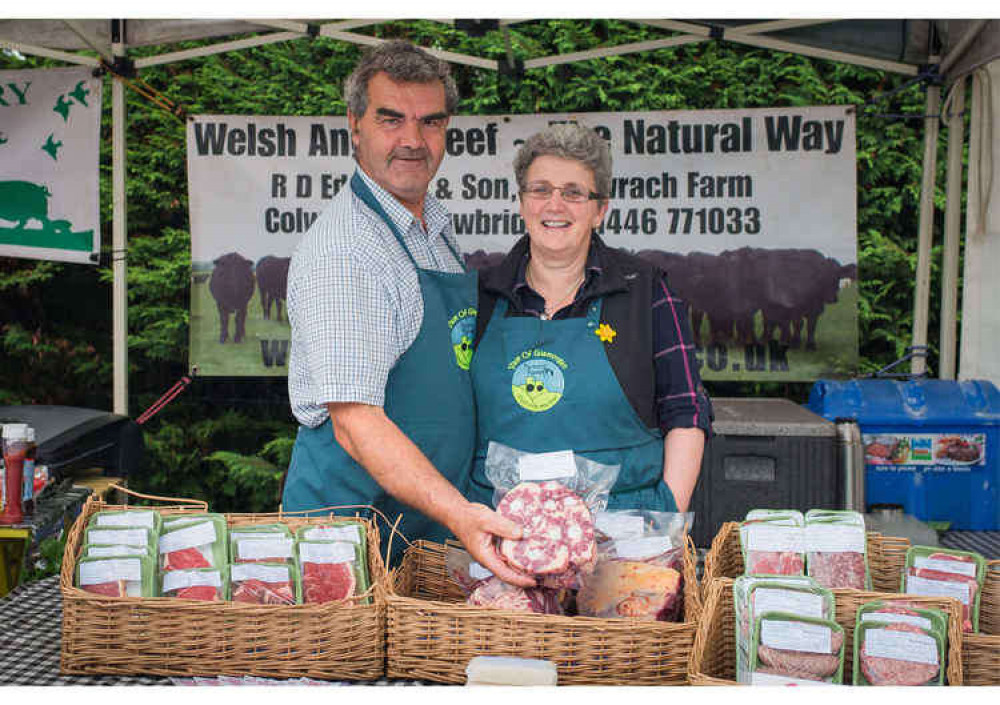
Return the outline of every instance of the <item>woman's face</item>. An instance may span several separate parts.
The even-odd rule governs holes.
[[[533,252],[563,258],[574,256],[589,249],[591,231],[600,225],[607,209],[607,201],[588,200],[578,203],[566,202],[562,196],[562,191],[556,190],[547,198],[536,198],[521,193],[520,213],[526,224]],[[578,161],[548,155],[538,157],[530,164],[525,177],[525,189],[535,184],[545,183],[558,188],[572,187],[585,193],[596,192],[596,183],[591,169]]]

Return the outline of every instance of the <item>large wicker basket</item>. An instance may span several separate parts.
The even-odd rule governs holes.
[[[1000,561],[990,561],[987,566],[987,573],[981,597],[979,627],[981,632],[974,634],[963,634],[962,641],[963,684],[968,685],[1000,685]],[[873,588],[881,592],[898,593],[905,562],[905,554],[910,545],[909,539],[883,536],[875,532],[869,532],[867,545]],[[733,578],[742,574],[744,569],[739,542],[739,523],[730,522],[723,525],[713,541],[705,560],[703,583],[703,602],[707,608],[707,591],[715,578],[724,577]]]
[[[170,676],[252,675],[281,678],[308,677],[323,679],[374,680],[384,676],[385,595],[386,571],[379,550],[379,533],[373,522],[358,517],[366,531],[372,588],[351,602],[304,605],[255,605],[227,602],[209,602],[171,598],[107,598],[74,587],[74,572],[88,518],[98,511],[124,509],[123,505],[108,505],[91,496],[67,537],[60,582],[63,612],[61,672],[68,674],[150,674]],[[333,515],[303,517],[286,514],[226,514],[229,526],[284,521],[293,531],[300,526],[327,522]],[[174,500],[175,506],[156,507],[164,516],[207,510],[205,503]],[[369,604],[360,604],[364,598],[372,598]]]
[[[729,578],[718,578],[713,580],[707,591],[706,600],[692,650],[689,677],[692,685],[737,685],[735,678],[735,618],[732,592],[733,580]],[[899,594],[838,589],[833,591],[835,598],[835,619],[845,630],[843,683],[853,683],[851,663],[853,658],[854,636],[857,609],[864,603],[877,599],[900,598]],[[948,638],[949,642],[946,672],[947,684],[963,685],[961,614],[961,605],[956,599],[907,595],[908,600],[949,611]]]
[[[406,551],[400,568],[391,572],[386,600],[388,615],[387,671],[388,677],[421,679],[445,683],[465,683],[465,669],[470,659],[480,655],[501,655],[550,660],[558,666],[558,684],[617,685],[687,685],[688,660],[701,607],[696,577],[694,545],[689,540],[684,559],[684,622],[674,623],[556,616],[472,607],[465,604],[463,593],[448,576],[445,567],[445,546],[420,540]]]

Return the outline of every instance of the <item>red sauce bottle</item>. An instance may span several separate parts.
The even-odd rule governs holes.
[[[17,524],[23,522],[22,499],[24,462],[28,456],[30,444],[26,424],[5,424],[3,428],[3,456],[5,465],[4,482],[4,491],[5,503],[2,515],[0,515],[0,525],[6,525]]]

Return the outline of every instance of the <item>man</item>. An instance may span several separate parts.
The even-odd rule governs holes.
[[[475,441],[475,415],[467,358],[452,342],[474,322],[476,287],[474,275],[466,274],[454,242],[450,214],[426,191],[443,157],[447,124],[458,103],[457,91],[447,65],[407,42],[393,41],[368,51],[345,83],[348,118],[358,167],[347,190],[338,195],[297,246],[290,263],[287,306],[292,338],[289,366],[289,397],[300,426],[282,499],[286,512],[340,505],[372,505],[393,520],[402,512],[401,532],[410,540],[423,538],[442,541],[451,531],[480,563],[508,582],[528,586],[534,582],[504,565],[493,547],[493,536],[520,538],[520,528],[483,505],[464,499]],[[401,555],[403,540],[393,539],[393,563]]]

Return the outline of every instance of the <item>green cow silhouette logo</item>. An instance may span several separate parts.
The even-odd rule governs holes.
[[[45,185],[24,181],[0,181],[0,243],[41,247],[57,247],[85,251],[91,249],[93,231],[73,232],[71,224],[68,220],[50,220],[48,212],[48,199],[53,195]],[[27,229],[26,226],[32,221],[38,221],[41,225],[41,229]],[[2,221],[13,223],[13,227],[4,227]]]

